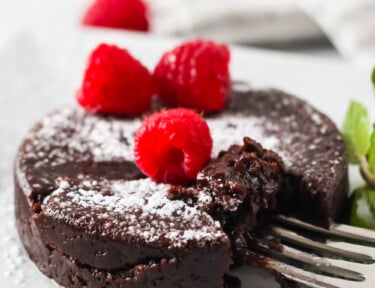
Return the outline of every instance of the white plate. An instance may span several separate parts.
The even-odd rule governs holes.
[[[10,288],[21,287],[33,287],[44,288],[55,287],[54,283],[40,274],[21,248],[16,232],[13,215],[12,163],[17,146],[27,129],[47,112],[64,103],[73,101],[74,92],[80,81],[88,53],[101,41],[116,43],[128,49],[150,67],[154,65],[164,50],[174,46],[177,41],[148,38],[142,35],[105,31],[83,30],[69,36],[59,37],[61,31],[56,31],[57,37],[45,39],[42,34],[21,34],[0,53],[0,133],[2,141],[0,145],[0,201],[1,207],[0,218],[2,223],[0,227],[0,269],[4,274],[1,286]],[[369,71],[361,71],[338,62],[268,52],[256,49],[248,49],[232,47],[232,78],[248,81],[257,86],[270,86],[286,90],[306,100],[330,116],[340,126],[351,98],[362,101],[369,107],[373,116],[374,106]],[[255,269],[248,269],[242,288],[252,287],[263,288],[279,287],[270,277]],[[351,173],[352,185],[357,186],[361,184],[361,180],[356,173]]]

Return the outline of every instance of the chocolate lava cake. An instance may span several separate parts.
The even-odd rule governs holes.
[[[203,168],[194,187],[171,187],[165,184],[156,184],[142,174],[134,164],[133,153],[133,137],[141,122],[141,118],[114,118],[89,114],[77,107],[65,107],[48,116],[31,130],[20,147],[15,164],[15,193],[17,225],[21,239],[29,255],[42,272],[65,287],[196,287],[215,288],[224,287],[224,276],[232,263],[231,232],[240,233],[254,226],[259,211],[276,208],[283,212],[320,225],[328,226],[331,221],[341,215],[347,195],[347,166],[344,143],[338,130],[330,119],[302,100],[276,90],[252,90],[245,93],[234,92],[228,108],[224,112],[207,117],[214,143],[213,160]],[[247,138],[242,146],[244,136],[251,137],[268,149],[276,151],[282,159],[271,151],[262,149],[260,145]],[[268,173],[259,173],[254,162],[262,166]],[[246,167],[251,170],[239,169],[237,175],[231,167]],[[234,190],[222,189],[219,181]]]

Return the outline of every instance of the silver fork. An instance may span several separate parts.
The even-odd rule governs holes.
[[[265,257],[264,262],[270,268],[275,270],[283,275],[288,279],[293,280],[308,287],[321,288],[375,288],[375,232],[369,230],[346,225],[334,224],[330,229],[326,229],[303,222],[294,218],[279,215],[274,217],[271,223],[264,234],[267,238],[277,236],[282,242],[282,248],[279,252],[269,248],[265,244],[257,243],[249,243],[249,248]],[[328,240],[323,242],[314,240],[317,236]]]

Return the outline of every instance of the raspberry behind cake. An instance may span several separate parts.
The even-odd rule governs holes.
[[[66,287],[209,287],[223,287],[223,276],[232,261],[229,238],[219,223],[207,213],[180,200],[170,200],[167,196],[168,185],[154,183],[142,175],[134,163],[133,154],[133,137],[140,124],[140,118],[131,119],[92,115],[78,108],[65,107],[48,116],[31,130],[20,147],[15,167],[16,211],[17,225],[21,239],[31,258],[44,273]],[[232,96],[227,111],[206,118],[212,134],[215,156],[221,150],[226,150],[233,144],[241,144],[243,136],[247,135],[279,153],[283,158],[287,175],[287,182],[281,195],[280,209],[316,223],[328,225],[333,218],[339,215],[346,197],[347,185],[347,167],[344,145],[339,132],[331,120],[303,101],[276,90],[251,90],[244,93],[235,92]]]

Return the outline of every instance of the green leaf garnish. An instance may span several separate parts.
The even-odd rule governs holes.
[[[355,190],[353,204],[351,214],[350,224],[356,226],[375,230],[375,191],[370,188],[366,186]]]
[[[375,230],[375,124],[371,134],[371,125],[367,109],[360,102],[352,101],[349,108],[344,122],[343,135],[348,154],[349,162],[353,164],[359,164],[361,174],[367,184],[366,186],[359,188],[354,191],[350,222],[351,225],[362,227]],[[371,77],[375,89],[375,66],[374,68]]]
[[[367,154],[367,158],[369,170],[371,174],[375,175],[375,129],[374,129],[371,135],[370,139],[370,143],[369,148]]]
[[[343,130],[343,136],[346,146],[348,152],[349,162],[353,164],[359,163],[359,159],[365,156],[368,150],[370,134],[371,124],[366,107],[365,107],[360,103],[356,101],[351,101],[344,123]]]
[[[368,194],[367,192],[367,200],[369,208],[374,218],[375,216],[375,190],[372,189]]]

